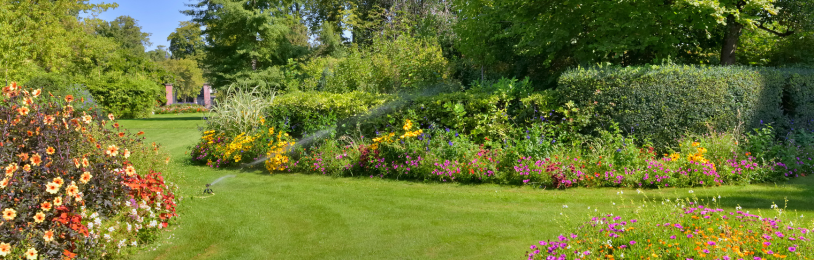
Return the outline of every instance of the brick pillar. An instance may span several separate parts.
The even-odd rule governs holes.
[[[204,103],[206,108],[210,108],[211,106],[211,88],[208,83],[205,83],[203,86],[203,95]]]
[[[171,83],[166,83],[165,85],[166,93],[166,97],[167,101],[166,105],[170,105],[174,103],[173,86]]]

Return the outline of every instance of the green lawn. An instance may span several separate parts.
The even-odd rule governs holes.
[[[337,178],[315,175],[291,174],[270,174],[260,171],[233,169],[215,169],[189,164],[185,152],[200,136],[198,126],[204,125],[200,114],[163,115],[141,120],[121,120],[121,124],[132,131],[144,131],[148,140],[159,143],[173,155],[172,172],[167,178],[180,186],[182,198],[179,209],[180,217],[170,232],[164,232],[162,239],[133,257],[137,259],[469,259],[521,259],[529,245],[560,234],[559,225],[585,220],[598,207],[600,212],[610,212],[613,202],[643,198],[634,190],[624,190],[622,195],[617,195],[618,189],[539,190],[526,187],[487,185],[431,184],[363,178]],[[738,203],[746,210],[768,209],[773,201],[782,207],[784,198],[789,198],[789,210],[796,210],[807,218],[814,215],[814,204],[810,200],[814,195],[814,178],[799,178],[787,184],[736,186],[694,190],[696,196],[722,196],[723,207],[734,208]],[[671,189],[645,191],[652,195],[687,197],[689,189]],[[232,175],[213,186],[216,196],[199,195],[205,184],[227,175]]]

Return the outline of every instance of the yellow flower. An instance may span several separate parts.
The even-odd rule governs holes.
[[[42,223],[45,219],[45,214],[41,212],[37,212],[34,217],[35,223]]]
[[[670,155],[671,160],[674,161],[678,160],[680,158],[680,154],[678,153],[674,153]]]
[[[698,142],[693,142],[691,145],[694,147],[698,146],[699,145],[701,144]]]
[[[0,243],[0,256],[5,256],[11,252],[11,245],[7,243]]]
[[[38,252],[37,250],[33,248],[29,248],[26,252],[25,254],[26,258],[32,260],[36,260],[38,257]]]
[[[10,208],[6,208],[2,213],[3,217],[4,220],[8,221],[13,220],[16,216],[16,210]]]

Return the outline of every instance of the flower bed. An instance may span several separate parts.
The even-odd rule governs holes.
[[[156,108],[155,114],[171,114],[192,113],[202,113],[210,111],[206,107],[196,104],[172,104],[174,105],[165,106]]]
[[[721,260],[750,259],[812,259],[814,252],[811,241],[814,237],[814,230],[810,223],[805,223],[798,217],[789,214],[775,204],[771,204],[773,216],[763,216],[738,209],[734,210],[726,210],[710,205],[699,204],[698,199],[693,197],[681,199],[645,202],[641,205],[632,205],[637,209],[635,214],[629,215],[600,214],[583,223],[576,228],[555,238],[543,241],[529,247],[526,256],[530,259],[649,259],[653,258],[676,259],[717,259]]]
[[[154,240],[158,231],[167,227],[171,219],[176,216],[175,209],[176,202],[172,186],[164,181],[162,172],[169,158],[162,154],[157,146],[144,145],[141,138],[120,128],[112,114],[102,116],[96,111],[75,111],[72,105],[75,101],[69,94],[65,98],[41,96],[41,90],[25,90],[13,84],[4,88],[0,111],[3,135],[0,139],[0,166],[3,170],[0,186],[0,210],[3,214],[0,223],[0,256],[8,258],[48,259],[57,258],[100,258],[125,253],[140,245]]]
[[[744,136],[717,133],[684,137],[676,148],[660,154],[651,146],[635,146],[635,137],[621,135],[619,130],[603,131],[600,137],[587,139],[578,145],[557,143],[557,137],[546,138],[545,123],[524,132],[514,133],[517,138],[494,141],[487,138],[480,144],[452,130],[432,127],[423,130],[407,119],[399,131],[381,133],[373,138],[343,136],[337,137],[331,132],[315,133],[304,138],[305,146],[296,146],[284,131],[265,126],[265,119],[262,124],[255,128],[254,133],[242,133],[232,137],[215,129],[206,131],[201,143],[192,150],[193,159],[214,167],[233,165],[246,158],[254,160],[268,158],[269,170],[307,172],[340,176],[367,176],[385,178],[448,182],[523,184],[553,188],[584,187],[618,187],[641,188],[710,186],[776,181],[809,174],[814,166],[809,153],[814,146],[801,140],[809,140],[811,134],[805,130],[789,136],[797,141],[794,146],[772,141],[771,127],[766,127],[755,134]]]

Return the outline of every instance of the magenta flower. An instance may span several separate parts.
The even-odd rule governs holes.
[[[795,252],[796,251],[796,247],[794,246],[790,247],[787,249],[791,252]]]
[[[716,243],[712,241],[708,241],[708,245],[716,245]]]

